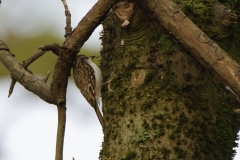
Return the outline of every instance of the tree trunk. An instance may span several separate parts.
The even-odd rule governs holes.
[[[103,110],[105,122],[104,130],[104,140],[100,154],[100,158],[104,160],[125,160],[136,159],[140,160],[153,159],[195,159],[214,159],[223,160],[230,159],[234,155],[232,148],[237,145],[235,142],[237,133],[239,129],[239,116],[234,113],[234,109],[238,107],[236,101],[220,85],[207,70],[206,70],[174,40],[168,34],[156,21],[154,17],[149,17],[145,11],[135,5],[133,15],[132,15],[128,26],[122,27],[122,21],[118,19],[114,12],[110,13],[103,23],[102,43],[103,47],[101,53],[102,57],[101,66],[103,73],[103,77],[105,81],[112,79],[111,83],[111,87],[114,91],[109,91],[107,86],[103,86],[102,94],[103,102]]]

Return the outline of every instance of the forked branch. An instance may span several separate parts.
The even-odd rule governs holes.
[[[10,72],[12,76],[12,78],[16,80],[28,90],[32,92],[37,95],[45,101],[52,104],[57,104],[58,108],[59,117],[58,122],[57,146],[56,151],[56,160],[63,160],[63,143],[65,128],[66,92],[69,74],[72,67],[72,64],[77,54],[84,43],[90,36],[95,29],[101,22],[110,9],[118,0],[99,0],[92,8],[87,14],[80,22],[76,28],[71,32],[71,25],[70,13],[67,6],[65,1],[63,1],[66,11],[67,20],[66,35],[66,40],[60,48],[57,44],[55,47],[46,45],[39,48],[45,50],[51,49],[53,53],[59,56],[56,62],[50,89],[44,82],[38,79],[30,73],[20,64],[14,60],[11,53],[3,47],[2,48],[0,43],[0,59],[5,66]],[[28,62],[32,62],[32,60],[36,58],[33,57],[25,62],[26,67]]]
[[[56,103],[55,100],[54,96],[51,94],[50,93],[49,87],[44,83],[26,70],[21,64],[15,61],[12,55],[9,50],[1,49],[3,45],[4,46],[5,46],[4,42],[0,40],[0,60],[3,64],[9,71],[10,72],[12,77],[28,90],[39,96],[40,98],[49,103],[54,104]]]

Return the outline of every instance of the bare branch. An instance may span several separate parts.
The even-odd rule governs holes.
[[[52,104],[56,104],[55,98],[50,93],[49,87],[44,83],[40,80],[35,77],[30,73],[20,64],[13,59],[13,57],[9,51],[7,50],[0,49],[0,53],[0,60],[3,64],[9,71],[11,74],[11,76],[28,90],[39,96],[42,99],[47,102]],[[2,45],[5,45],[3,41],[0,40],[0,47],[1,48]]]
[[[8,99],[10,97],[13,91],[15,85],[17,81],[13,78],[12,79],[9,90]]]
[[[70,35],[66,40],[64,45],[68,48],[69,51],[79,51],[79,50],[95,29],[101,22],[110,9],[118,0],[99,0],[85,16],[80,22]]]
[[[7,45],[6,46],[4,42],[0,40],[0,50],[4,50],[9,51],[12,56],[15,57],[15,55],[10,52],[10,50]]]
[[[50,75],[51,71],[48,71],[45,77],[44,78],[43,80],[42,78],[42,82],[47,83],[47,81]]]
[[[23,66],[28,72],[32,74],[32,73],[31,71],[27,69],[30,64],[32,63],[46,52],[47,51],[41,50],[37,52],[30,57],[25,61],[23,61]],[[15,81],[14,77],[12,77],[12,81],[10,86],[9,91],[8,97],[10,97],[13,91],[15,85],[16,83],[16,79]],[[0,46],[2,46],[2,48],[9,51],[9,49],[4,43]],[[12,54],[11,54],[12,56],[14,55]]]
[[[32,74],[32,73],[31,71],[27,69],[29,65],[35,61],[37,59],[43,55],[46,51],[45,50],[41,50],[37,52],[27,59],[28,60],[23,61],[23,66],[28,72]],[[16,81],[12,76],[12,81],[10,86],[9,91],[8,97],[10,97],[13,91],[14,87],[16,83]],[[8,48],[5,44],[1,46],[6,46]]]
[[[62,105],[57,105],[58,113],[58,121],[57,136],[56,149],[55,160],[63,160],[63,152],[64,138],[65,132],[66,116],[66,107],[63,103]]]
[[[65,113],[66,109],[66,92],[68,80],[68,76],[70,75],[70,71],[72,67],[73,62],[77,54],[84,43],[90,36],[95,29],[101,22],[110,9],[118,0],[99,0],[81,21],[75,29],[68,35],[68,32],[71,30],[70,27],[66,27],[66,39],[63,46],[55,50],[51,49],[53,53],[59,56],[56,62],[51,85],[50,90],[46,84],[29,73],[23,66],[18,63],[14,61],[9,50],[4,48],[0,50],[0,59],[5,66],[10,72],[13,78],[17,80],[21,84],[28,90],[36,94],[45,101],[49,103],[56,104],[58,109],[58,130],[57,137],[56,156],[56,160],[62,160],[63,152],[63,144],[65,128],[66,117]],[[67,21],[67,26],[70,26],[71,21],[67,6],[65,1],[63,0],[64,6],[66,11]],[[49,46],[44,46],[39,48],[45,52]],[[30,62],[34,61],[29,59],[29,61],[25,61],[25,65],[30,64]]]
[[[71,22],[71,14],[68,8],[68,6],[66,2],[66,0],[62,0],[62,2],[64,6],[66,19],[65,35],[66,38],[72,31]]]
[[[46,51],[44,50],[39,50],[39,51],[35,53],[30,57],[26,60],[24,61],[23,62],[23,66],[26,70],[27,68],[27,67],[37,59],[43,55]]]
[[[90,36],[97,26],[98,26],[110,9],[118,0],[99,0],[87,14],[80,22],[76,28],[70,34],[66,33],[66,39],[64,43],[61,47],[59,57],[56,62],[54,71],[53,76],[53,80],[50,89],[53,94],[57,96],[58,112],[59,119],[58,124],[57,146],[56,147],[56,160],[62,160],[63,138],[64,134],[65,122],[66,118],[63,116],[63,112],[60,112],[60,110],[63,110],[63,107],[66,103],[66,92],[68,80],[68,76],[70,75],[70,71],[77,54],[84,43]],[[67,24],[68,26],[68,21]],[[67,33],[67,28],[66,31]]]
[[[61,49],[59,44],[55,43],[52,44],[40,46],[37,48],[39,49],[47,51],[52,51],[55,55],[59,56],[60,50]]]
[[[95,29],[101,22],[110,9],[118,0],[99,0],[79,23],[78,25],[66,39],[62,47],[60,52],[59,57],[56,63],[53,75],[53,80],[50,88],[52,93],[56,95],[58,95],[58,103],[66,103],[66,91],[68,79],[73,62],[77,54],[84,43],[89,37]]]

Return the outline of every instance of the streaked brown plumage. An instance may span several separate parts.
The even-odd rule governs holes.
[[[76,59],[73,66],[73,74],[75,83],[77,87],[78,87],[82,94],[88,102],[94,109],[101,124],[103,126],[104,120],[103,122],[103,118],[98,106],[99,104],[100,94],[102,81],[102,77],[100,69],[97,66],[97,65],[92,62],[87,56],[83,55],[78,55],[76,58]]]

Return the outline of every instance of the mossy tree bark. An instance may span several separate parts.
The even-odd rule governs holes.
[[[159,24],[153,17],[151,17],[139,7],[135,6],[129,25],[125,27],[121,27],[122,21],[120,21],[112,11],[104,21],[102,37],[103,47],[101,53],[102,56],[101,67],[105,81],[112,78],[111,87],[115,92],[108,91],[107,86],[103,87],[102,95],[103,99],[103,110],[105,121],[103,147],[100,154],[100,158],[104,160],[113,159],[129,160],[134,159],[212,159],[224,160],[229,159],[234,155],[232,148],[237,145],[235,142],[237,133],[239,129],[239,116],[234,113],[234,109],[239,107],[237,103],[231,95],[225,91],[209,72],[205,69],[174,40],[169,35]],[[124,45],[120,44],[124,41]]]

